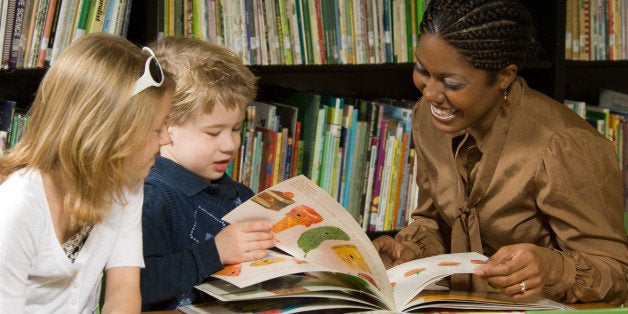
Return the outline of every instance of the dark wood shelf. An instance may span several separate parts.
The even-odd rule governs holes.
[[[0,98],[3,99],[15,100],[19,108],[25,109],[29,107],[34,97],[40,82],[47,69],[45,68],[38,68],[36,69],[20,69],[0,70]]]

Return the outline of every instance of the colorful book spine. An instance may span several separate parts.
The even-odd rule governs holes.
[[[2,7],[3,11],[2,10],[3,14],[2,18],[4,22],[2,22],[2,28],[3,28],[1,33],[3,37],[2,40],[3,45],[1,51],[1,59],[0,68],[4,69],[8,69],[10,65],[10,59],[14,35],[14,29],[16,17],[17,0],[10,0]]]

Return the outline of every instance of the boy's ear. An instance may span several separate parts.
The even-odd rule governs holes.
[[[174,139],[173,132],[173,128],[167,121],[166,123],[167,131],[171,141],[175,140]]]

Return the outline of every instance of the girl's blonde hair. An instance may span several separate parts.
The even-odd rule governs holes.
[[[39,170],[52,176],[63,192],[63,207],[70,212],[70,227],[79,227],[100,221],[104,210],[113,202],[124,202],[124,188],[140,188],[141,180],[131,178],[125,173],[128,162],[144,149],[145,141],[153,130],[159,105],[166,94],[174,89],[174,84],[167,74],[161,87],[150,87],[131,98],[131,91],[137,79],[143,74],[148,54],[122,37],[98,33],[82,37],[67,47],[49,69],[42,80],[30,110],[31,120],[23,138],[8,155],[0,159],[0,183],[5,181],[10,174],[22,168]]]
[[[167,37],[150,45],[164,69],[172,74],[177,84],[176,92],[174,94],[169,119],[170,124],[179,125],[190,121],[190,115],[198,111],[210,115],[217,103],[228,108],[246,110],[246,106],[255,99],[257,92],[257,78],[242,62],[238,56],[226,47],[192,38],[180,37]]]

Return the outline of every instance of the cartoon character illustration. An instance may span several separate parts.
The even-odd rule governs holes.
[[[298,225],[301,225],[307,227],[311,226],[313,224],[321,222],[323,218],[320,214],[313,209],[305,205],[298,205],[293,208],[280,220],[276,222],[270,230],[271,232],[278,233]]]
[[[412,269],[404,273],[404,277],[408,277],[412,275],[418,274],[427,269],[425,268],[415,268],[417,269]]]
[[[361,270],[369,273],[371,272],[365,261],[363,256],[356,246],[352,244],[344,244],[340,245],[332,246],[332,249],[337,256],[349,267],[356,270]]]
[[[460,265],[460,262],[450,262],[444,261],[446,262],[441,262],[436,266],[455,266]]]
[[[285,261],[285,259],[280,257],[276,257],[271,256],[264,258],[263,258],[250,263],[250,266],[263,266],[281,262]]]
[[[225,266],[223,269],[215,273],[214,275],[226,276],[230,276],[235,277],[240,275],[242,267],[241,263],[237,264],[234,264]]]
[[[324,227],[319,227],[308,230],[302,233],[297,242],[298,247],[302,249],[305,253],[305,255],[312,250],[318,248],[323,241],[330,240],[350,240],[349,236],[341,229],[337,227],[331,226],[322,226]]]
[[[252,200],[257,203],[266,208],[271,210],[278,211],[295,202],[291,199],[295,196],[293,193],[288,191],[284,192],[271,190],[266,190],[253,197]]]

